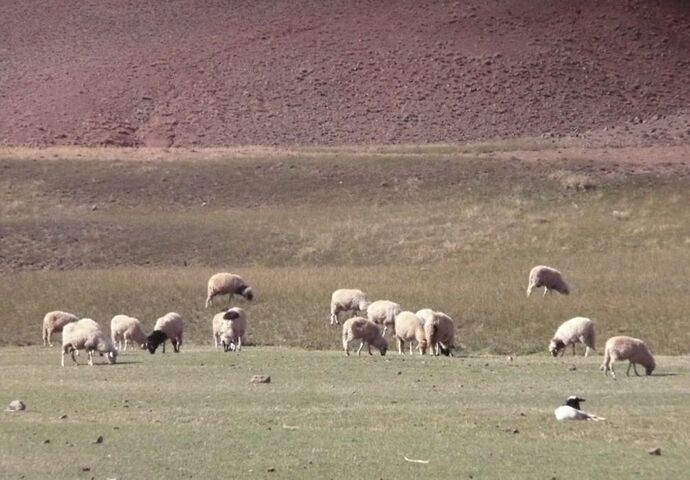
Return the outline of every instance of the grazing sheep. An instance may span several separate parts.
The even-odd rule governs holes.
[[[395,318],[402,310],[400,305],[394,302],[386,300],[377,300],[370,304],[367,309],[367,317],[370,321],[383,326],[383,333],[385,336],[388,326],[392,326],[395,330]]]
[[[434,314],[434,313],[433,309],[427,308],[423,309],[421,309],[416,312],[416,316],[422,321],[423,325],[428,321],[433,318]]]
[[[214,345],[216,348],[222,345],[225,351],[237,349],[241,351],[242,340],[246,332],[248,316],[244,309],[234,307],[227,311],[216,314],[213,319],[213,327]]]
[[[140,321],[136,318],[125,315],[115,315],[111,321],[111,338],[118,350],[126,351],[128,342],[130,341],[144,349],[147,347],[147,338],[142,329]]]
[[[388,348],[388,342],[383,336],[378,326],[374,323],[363,317],[354,317],[345,321],[342,327],[342,341],[345,352],[349,357],[349,343],[353,340],[360,339],[362,342],[357,352],[359,356],[364,344],[367,343],[368,352],[371,356],[371,345],[380,350],[381,355],[385,355]]]
[[[629,376],[631,365],[637,377],[639,375],[636,369],[636,364],[642,365],[645,369],[647,375],[651,375],[656,366],[655,360],[644,341],[628,336],[616,336],[608,339],[605,345],[604,360],[600,368],[607,376],[609,369],[615,379],[615,373],[613,368],[615,361],[622,360],[629,360],[629,364],[626,373]]]
[[[330,324],[332,325],[340,323],[338,317],[339,312],[352,311],[354,315],[357,312],[366,312],[369,302],[366,295],[362,290],[356,289],[338,289],[333,292],[331,298],[330,313]]]
[[[146,346],[151,354],[154,354],[158,346],[162,344],[162,350],[165,354],[165,343],[167,339],[171,340],[175,353],[179,353],[183,338],[184,322],[179,314],[174,312],[170,312],[157,320],[154,327],[154,331],[148,336]]]
[[[453,356],[453,351],[455,347],[455,330],[453,321],[449,316],[442,312],[434,311],[432,317],[427,319],[424,323],[424,327],[427,345],[432,355],[438,356],[440,352],[447,356]]]
[[[590,319],[583,317],[575,317],[564,322],[556,331],[549,345],[549,351],[555,358],[560,351],[563,356],[568,345],[572,345],[573,355],[575,355],[575,343],[583,343],[586,347],[584,357],[588,356],[591,350],[595,350],[595,335],[594,324]]]
[[[42,335],[44,347],[48,346],[53,347],[52,340],[52,334],[56,332],[62,332],[64,326],[70,323],[78,321],[78,317],[70,313],[62,311],[51,311],[46,314],[43,320]]]
[[[214,297],[221,295],[229,295],[229,303],[232,299],[233,295],[237,294],[245,298],[246,300],[251,301],[254,296],[252,288],[238,275],[230,273],[217,273],[209,278],[207,290],[206,309],[210,306]]]
[[[404,311],[395,316],[395,337],[398,343],[398,348],[399,354],[403,353],[404,342],[409,340],[409,346],[410,354],[413,354],[413,340],[417,341],[417,347],[422,355],[426,353],[427,343],[422,320],[412,312]]]
[[[69,353],[74,363],[78,364],[75,357],[75,353],[82,349],[86,350],[88,354],[88,365],[93,366],[93,353],[97,352],[102,355],[105,355],[109,363],[115,363],[117,355],[117,351],[111,340],[100,328],[97,323],[90,319],[83,319],[68,324],[63,327],[62,349],[61,364],[64,368],[64,360],[65,354]]]
[[[569,288],[562,276],[561,272],[551,267],[539,265],[531,269],[529,276],[529,282],[527,290],[527,296],[530,296],[534,288],[539,288],[543,286],[545,288],[544,295],[554,290],[564,295],[568,295],[570,292]]]

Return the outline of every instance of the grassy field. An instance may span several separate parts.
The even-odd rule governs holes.
[[[40,342],[40,322],[45,311],[62,309],[93,318],[105,325],[117,312],[138,316],[148,329],[165,311],[179,311],[188,322],[187,341],[198,344],[210,344],[210,318],[217,309],[203,309],[207,277],[218,271],[238,272],[254,287],[258,300],[248,305],[252,343],[326,349],[337,347],[339,333],[327,327],[330,292],[338,287],[360,287],[374,299],[389,298],[412,310],[430,307],[448,312],[457,321],[460,341],[471,353],[542,353],[555,328],[565,319],[582,314],[596,321],[600,339],[623,333],[646,339],[656,354],[685,354],[690,344],[688,280],[690,273],[690,180],[686,149],[664,150],[664,157],[681,161],[654,163],[655,149],[637,152],[636,159],[649,155],[650,161],[641,165],[627,160],[631,150],[598,150],[589,156],[546,144],[514,141],[464,146],[447,145],[278,150],[253,148],[229,151],[57,150],[0,152],[0,325],[4,326],[0,344],[28,345]],[[535,264],[549,264],[563,270],[574,291],[569,297],[524,298],[528,270]]]
[[[503,479],[566,478],[685,478],[690,468],[690,364],[687,357],[658,357],[658,371],[651,377],[625,377],[623,364],[618,366],[619,380],[607,378],[597,369],[602,357],[553,359],[542,356],[519,357],[509,362],[503,357],[434,358],[396,355],[346,358],[341,352],[308,351],[278,347],[248,347],[238,354],[211,351],[210,347],[184,348],[181,354],[124,353],[116,365],[81,366],[60,368],[58,349],[6,347],[0,349],[0,405],[20,397],[27,405],[26,412],[1,414],[0,469],[3,478],[243,478],[499,478]],[[552,412],[570,393],[584,396],[586,409],[607,418],[607,422],[558,423]],[[251,385],[248,381],[253,374],[271,374],[271,384]],[[661,457],[648,455],[647,449],[661,447]],[[409,463],[405,458],[429,461],[427,464]]]

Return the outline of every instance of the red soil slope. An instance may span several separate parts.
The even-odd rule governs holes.
[[[589,1],[557,0],[382,1],[378,0],[343,1],[297,0],[247,1],[28,0],[3,3],[0,19],[0,145],[50,145],[54,144],[180,146],[327,144],[461,141],[548,133],[565,134],[671,116],[688,109],[690,102],[690,1],[653,0]]]

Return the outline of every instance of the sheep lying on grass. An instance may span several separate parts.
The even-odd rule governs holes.
[[[246,332],[248,317],[247,313],[242,308],[234,307],[225,312],[221,312],[214,316],[213,321],[213,325],[214,345],[216,348],[221,345],[226,352],[230,350],[241,350],[243,338]]]
[[[371,356],[371,345],[380,350],[381,355],[385,355],[388,348],[388,342],[383,336],[378,326],[374,323],[363,317],[354,317],[345,321],[342,327],[342,342],[344,351],[349,357],[349,343],[354,340],[358,339],[362,342],[357,352],[358,356],[366,342],[368,351]]]
[[[395,318],[402,310],[400,305],[394,302],[386,300],[378,300],[371,303],[367,308],[367,317],[370,321],[383,326],[383,334],[384,336],[389,326],[393,327],[395,330]]]
[[[61,311],[50,311],[44,317],[43,322],[42,333],[43,345],[53,347],[52,340],[52,334],[56,332],[58,333],[63,331],[64,326],[68,324],[80,320],[77,316],[67,312]]]
[[[343,312],[352,311],[353,313],[366,311],[369,304],[367,296],[362,290],[356,289],[338,289],[333,292],[331,297],[330,312],[330,324],[332,325],[341,323],[339,322],[338,313]]]
[[[154,327],[154,331],[148,336],[146,346],[151,354],[154,354],[158,346],[162,344],[162,350],[165,354],[165,343],[167,339],[171,340],[175,353],[179,353],[183,338],[184,322],[179,314],[174,312],[170,312],[157,320]]]
[[[144,349],[147,347],[147,338],[142,329],[140,321],[136,318],[125,315],[115,315],[111,321],[111,337],[112,341],[116,346],[118,350],[125,351],[130,341]]]
[[[75,357],[75,353],[82,349],[87,351],[88,355],[88,365],[93,366],[93,353],[97,352],[102,355],[105,355],[109,363],[115,363],[117,355],[117,351],[111,340],[100,328],[97,323],[90,319],[83,319],[76,322],[66,324],[63,330],[61,364],[64,368],[64,360],[65,354],[70,354],[74,363],[78,364]]]
[[[403,353],[404,342],[409,340],[409,346],[410,354],[413,354],[413,341],[417,341],[417,348],[422,355],[426,353],[427,343],[422,320],[413,312],[403,311],[398,314],[395,318],[395,337],[398,343],[398,350],[399,354]]]
[[[529,279],[527,291],[527,297],[531,295],[533,288],[545,287],[544,296],[553,290],[554,290],[564,295],[568,295],[570,290],[568,285],[563,278],[562,273],[551,267],[541,265],[532,268],[529,275]]]
[[[636,364],[642,365],[645,369],[647,375],[651,375],[656,367],[655,360],[644,341],[628,336],[616,336],[608,339],[605,345],[604,360],[600,368],[607,376],[610,369],[613,378],[616,378],[613,366],[616,360],[628,360],[629,364],[625,375],[629,375],[631,365],[637,377],[639,375],[636,369]]]
[[[432,355],[438,356],[441,353],[447,356],[453,356],[453,351],[455,348],[455,330],[453,321],[449,316],[442,312],[438,312],[434,311],[432,316],[428,316],[424,322],[424,327],[427,345]]]
[[[206,309],[210,306],[214,297],[221,295],[229,295],[229,303],[235,294],[240,295],[250,302],[254,297],[253,290],[239,275],[228,273],[217,273],[210,277],[207,287]]]
[[[573,355],[575,355],[575,343],[583,343],[586,347],[584,357],[588,356],[591,350],[595,350],[595,335],[594,324],[590,319],[583,317],[574,317],[560,325],[549,344],[549,351],[555,358],[560,351],[563,356],[568,345],[572,345]]]

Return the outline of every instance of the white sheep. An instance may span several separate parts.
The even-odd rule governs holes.
[[[395,338],[397,339],[399,355],[403,353],[404,342],[409,340],[409,346],[410,354],[413,354],[413,341],[417,341],[417,347],[422,355],[426,353],[427,345],[427,341],[425,335],[423,322],[414,312],[404,311],[398,314],[395,318]]]
[[[354,315],[357,312],[366,312],[369,302],[366,295],[362,290],[356,289],[338,289],[333,292],[331,297],[330,312],[330,325],[340,324],[338,316],[340,312],[352,311]]]
[[[383,334],[385,334],[389,326],[395,329],[395,318],[402,310],[401,306],[397,303],[387,300],[378,300],[371,303],[367,308],[367,317],[370,321],[383,326]]]
[[[417,311],[415,314],[422,321],[423,325],[428,321],[434,317],[434,310],[430,308],[425,308]]]
[[[225,273],[217,273],[211,276],[208,282],[207,289],[206,309],[210,306],[214,297],[221,295],[229,295],[229,303],[235,294],[239,295],[250,301],[255,297],[252,288],[237,274]]]
[[[345,321],[342,327],[342,342],[344,351],[349,357],[349,343],[354,340],[361,339],[361,343],[357,353],[359,355],[364,344],[367,343],[368,352],[371,356],[371,345],[380,350],[381,355],[385,355],[388,348],[388,342],[383,336],[379,327],[374,323],[363,317],[354,317]]]
[[[48,346],[53,347],[52,340],[52,334],[56,332],[61,333],[65,325],[80,320],[77,316],[67,312],[61,311],[51,311],[46,314],[43,319],[42,336],[44,347]]]
[[[564,280],[561,272],[551,267],[540,265],[531,269],[529,276],[527,292],[528,297],[531,295],[533,288],[545,287],[544,296],[554,290],[564,295],[568,295],[570,292],[568,285]]]
[[[453,351],[455,347],[455,328],[452,320],[449,316],[442,312],[434,311],[432,317],[425,320],[424,325],[427,347],[430,351],[432,355],[438,356],[440,352],[447,356],[453,356]]]
[[[148,336],[146,345],[150,353],[153,354],[159,345],[163,345],[162,353],[165,353],[165,343],[167,339],[171,340],[175,353],[179,353],[183,338],[184,322],[180,315],[175,312],[169,312],[156,321],[153,332]]]
[[[590,352],[595,350],[595,333],[594,324],[590,319],[583,317],[575,317],[562,323],[556,331],[549,345],[549,351],[555,358],[561,351],[561,355],[565,354],[566,347],[572,344],[573,355],[575,355],[575,343],[583,343],[586,347],[584,357],[588,356]]]
[[[126,351],[128,342],[132,342],[145,350],[147,343],[147,337],[144,333],[140,321],[136,318],[125,315],[115,315],[111,320],[110,329],[111,327],[111,338],[118,350]]]
[[[225,352],[232,350],[240,351],[242,346],[243,339],[246,333],[248,318],[247,312],[240,308],[233,308],[225,312],[223,317],[227,324],[227,326],[221,334],[220,339],[221,344]]]
[[[88,354],[88,365],[93,366],[93,353],[97,352],[102,355],[106,356],[108,363],[115,363],[117,355],[117,350],[109,337],[101,330],[99,325],[94,321],[90,319],[83,319],[68,324],[63,327],[61,364],[64,368],[64,360],[65,354],[69,353],[74,363],[78,364],[75,357],[75,353],[82,349],[86,350]]]
[[[600,368],[607,376],[609,369],[615,379],[614,365],[615,361],[622,360],[628,360],[629,364],[626,373],[628,376],[632,365],[636,375],[639,375],[636,369],[636,364],[642,365],[645,369],[647,375],[651,375],[656,366],[655,360],[645,342],[639,339],[627,336],[615,336],[608,339],[605,345],[604,360]]]

